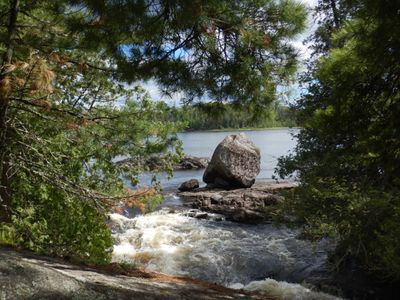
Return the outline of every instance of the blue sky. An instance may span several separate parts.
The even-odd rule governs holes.
[[[151,97],[154,101],[158,101],[162,100],[172,105],[179,105],[181,99],[183,95],[178,93],[170,97],[163,96],[159,88],[156,83],[152,80],[145,82],[140,82],[139,84],[148,91]],[[310,14],[308,22],[308,27],[303,34],[299,35],[293,44],[299,51],[300,59],[304,60],[308,58],[310,54],[309,49],[308,51],[307,46],[303,45],[303,40],[309,36],[315,29],[316,26],[313,19]],[[278,88],[278,92],[282,94],[282,100],[286,102],[293,102],[300,95],[301,91],[297,84],[294,84],[288,87],[284,87],[282,86]],[[318,1],[318,0],[301,0],[298,1],[306,5],[310,8],[314,8]],[[304,70],[304,66],[300,66],[300,72]]]

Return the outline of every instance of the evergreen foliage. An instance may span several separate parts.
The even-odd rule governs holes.
[[[115,63],[121,71],[120,75],[124,80],[133,81],[154,78],[164,87],[167,94],[183,90],[188,101],[207,94],[211,99],[224,100],[233,100],[237,102],[263,106],[270,104],[275,97],[277,84],[285,84],[292,80],[296,70],[296,51],[289,41],[305,28],[306,10],[302,4],[292,0],[244,0],[240,1],[222,0],[208,0],[110,1],[87,0],[83,1],[72,1],[79,5],[84,4],[90,14],[87,18],[82,18],[73,24],[73,28],[82,35],[83,45],[91,47],[100,40],[105,53],[115,57]]]
[[[400,279],[400,241],[398,237],[400,200],[399,195],[400,179],[400,122],[400,31],[395,29],[400,27],[399,6],[398,1],[359,1],[342,0],[338,1],[320,1],[320,9],[322,3],[335,3],[337,8],[346,8],[346,14],[338,15],[337,27],[329,31],[329,42],[317,51],[318,58],[312,70],[305,78],[309,91],[298,103],[298,119],[302,129],[298,136],[299,142],[294,155],[281,159],[279,174],[284,175],[295,172],[302,184],[291,201],[287,203],[297,217],[297,221],[314,237],[332,235],[338,237],[338,247],[335,255],[338,262],[355,261],[367,270],[394,279]],[[326,54],[318,57],[318,52]]]

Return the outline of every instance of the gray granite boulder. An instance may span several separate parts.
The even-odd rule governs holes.
[[[205,171],[203,177],[203,181],[211,186],[226,188],[242,188],[251,187],[254,183],[256,177],[260,171],[260,150],[248,139],[244,133],[236,135],[228,135],[216,148],[210,162]]]

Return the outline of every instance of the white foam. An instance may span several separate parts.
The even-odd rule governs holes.
[[[273,279],[268,278],[261,281],[253,281],[246,285],[238,283],[230,285],[231,288],[236,289],[243,289],[249,291],[257,291],[273,297],[277,297],[281,298],[285,300],[335,300],[342,299],[337,297],[327,294],[321,292],[317,292],[303,286],[299,284],[288,283],[284,281],[277,281]]]
[[[114,256],[117,256],[122,260],[132,259],[136,253],[134,246],[128,243],[121,243],[123,244],[116,245],[114,246],[113,253]]]
[[[136,220],[128,218],[120,214],[114,213],[113,214],[109,214],[109,224],[113,230],[114,229],[115,229],[121,232],[125,231],[136,226],[135,225]]]

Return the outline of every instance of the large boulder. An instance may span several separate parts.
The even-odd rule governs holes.
[[[248,139],[244,133],[236,135],[228,135],[216,148],[210,162],[205,171],[203,177],[203,181],[206,183],[216,187],[229,188],[242,188],[251,187],[254,183],[256,177],[260,171],[260,150]]]

